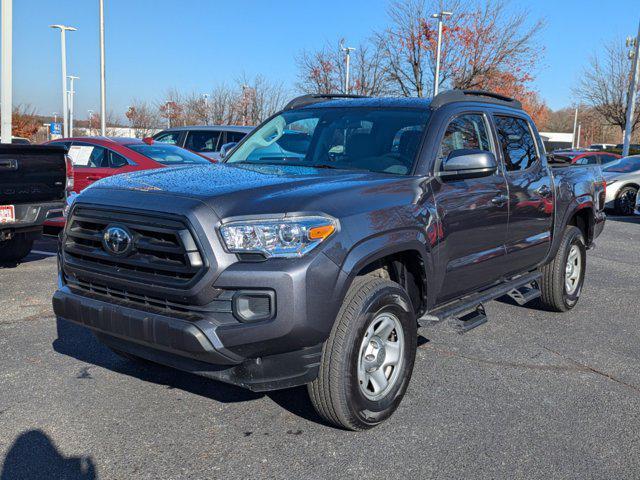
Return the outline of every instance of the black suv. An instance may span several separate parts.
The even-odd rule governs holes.
[[[449,91],[430,99],[365,98],[317,95],[298,97],[241,141],[220,164],[137,172],[100,181],[75,198],[61,241],[59,287],[52,300],[56,316],[91,327],[101,341],[123,356],[148,360],[259,391],[307,385],[313,404],[326,421],[350,429],[367,429],[389,417],[401,401],[410,379],[415,358],[418,326],[448,319],[464,332],[486,321],[482,303],[509,293],[520,304],[539,297],[542,306],[561,312],[573,308],[581,294],[587,250],[604,226],[604,186],[598,166],[549,168],[540,136],[519,102],[487,92]]]

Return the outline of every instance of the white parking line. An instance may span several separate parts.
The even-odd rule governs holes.
[[[55,256],[58,254],[54,252],[49,252],[37,250],[32,250],[31,253],[33,253],[48,256]]]

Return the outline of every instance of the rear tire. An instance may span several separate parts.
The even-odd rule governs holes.
[[[615,210],[617,214],[622,215],[630,215],[634,214],[636,197],[638,193],[638,189],[633,186],[625,186],[619,191],[617,196],[615,200]]]
[[[542,277],[540,281],[541,296],[539,300],[545,309],[558,312],[564,312],[570,310],[576,305],[582,289],[586,267],[586,246],[584,236],[579,228],[569,225],[565,229],[561,243],[554,260],[541,268]]]
[[[26,240],[21,234],[9,240],[0,242],[0,263],[15,263],[20,261],[30,253],[34,242],[33,240]]]
[[[339,427],[352,430],[368,429],[384,421],[397,409],[408,387],[415,359],[417,338],[417,323],[411,302],[405,290],[398,284],[386,279],[368,276],[363,276],[355,279],[346,296],[329,337],[324,345],[318,378],[308,385],[308,391],[312,402],[318,413],[328,422]]]

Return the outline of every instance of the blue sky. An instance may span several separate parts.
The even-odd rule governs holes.
[[[302,49],[312,49],[342,36],[355,44],[385,25],[387,0],[330,0],[316,1],[284,0],[248,0],[232,2],[217,0],[105,0],[108,108],[121,116],[132,98],[156,100],[170,87],[177,87],[184,91],[208,92],[216,84],[225,82],[230,84],[243,73],[252,76],[259,73],[272,80],[281,81],[293,90],[296,74],[295,56]],[[68,73],[81,77],[76,84],[76,117],[85,119],[87,109],[99,110],[98,0],[14,0],[14,103],[32,104],[42,115],[61,111],[60,48],[59,32],[49,28],[50,24],[61,23],[76,26],[79,31],[69,33],[67,43]],[[534,85],[550,107],[556,109],[572,103],[571,89],[576,83],[591,53],[600,50],[604,42],[635,34],[640,16],[640,3],[636,0],[617,0],[606,2],[591,0],[556,0],[513,1],[511,8],[527,8],[533,17],[546,16],[547,27],[540,39],[546,51]]]

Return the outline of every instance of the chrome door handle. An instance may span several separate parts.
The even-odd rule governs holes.
[[[535,194],[536,193],[541,196],[546,198],[546,197],[550,196],[551,192],[551,190],[548,185],[545,184],[535,190]]]
[[[508,202],[508,197],[504,195],[499,195],[493,198],[492,198],[491,202],[495,205],[500,207],[504,205]]]

